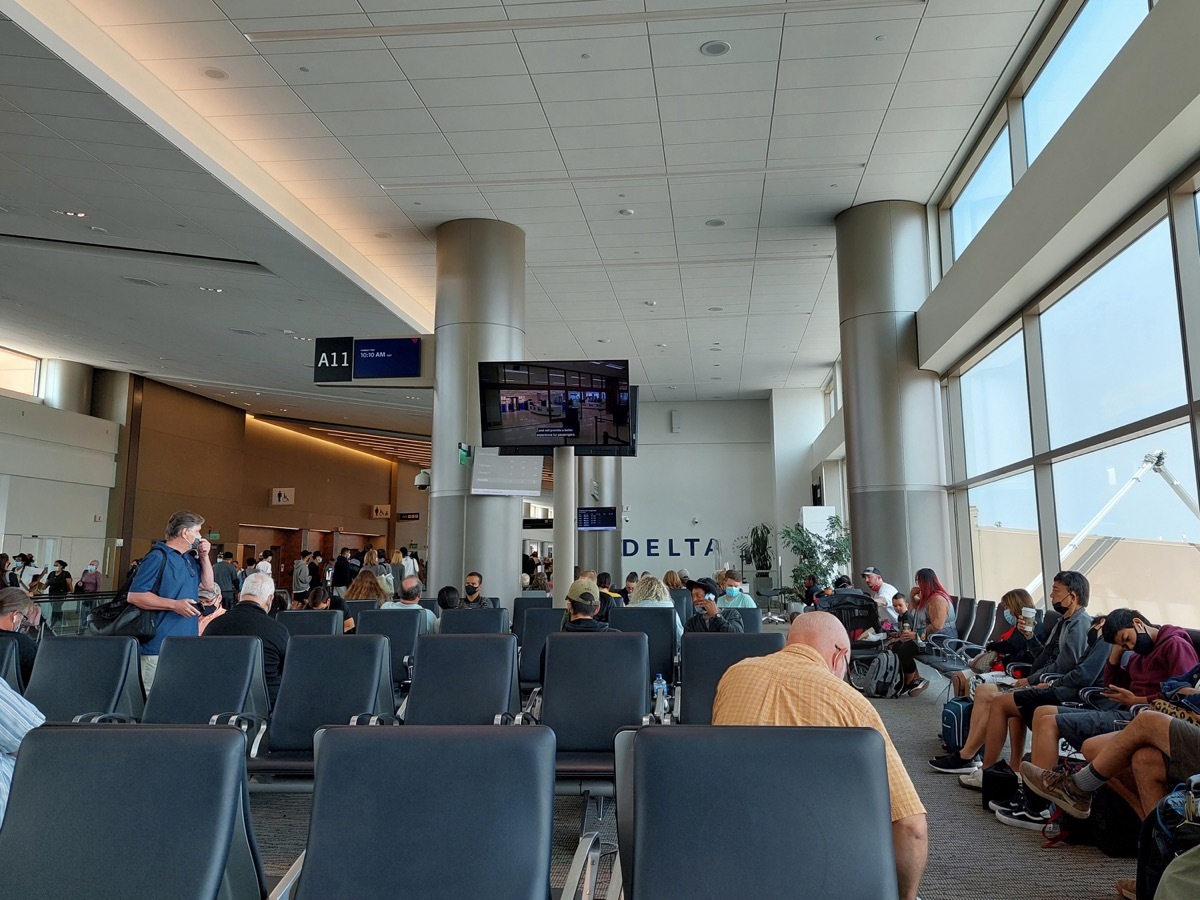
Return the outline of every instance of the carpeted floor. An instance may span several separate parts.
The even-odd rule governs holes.
[[[1040,833],[1006,827],[980,808],[980,794],[960,787],[956,776],[940,774],[928,767],[927,760],[941,752],[939,742],[942,679],[933,675],[931,687],[921,697],[875,702],[928,810],[931,851],[920,894],[923,900],[1097,900],[1115,897],[1114,880],[1134,875],[1134,860],[1111,859],[1093,848],[1067,844],[1044,850]],[[308,795],[260,795],[252,795],[252,811],[258,842],[268,874],[280,876],[303,849],[311,804]],[[552,886],[561,887],[578,839],[581,801],[574,798],[556,799]],[[588,829],[599,830],[603,840],[615,844],[615,823],[611,805],[606,806],[605,819],[597,823],[594,804],[589,813]],[[606,888],[612,856],[601,867],[601,889]],[[768,777],[787,777],[772,771]]]

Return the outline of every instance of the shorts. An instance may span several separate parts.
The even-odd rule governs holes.
[[[1068,709],[1060,712],[1055,718],[1060,737],[1078,751],[1088,738],[1117,731],[1134,718],[1132,713],[1126,710],[1107,711],[1078,709]]]
[[[1013,701],[1027,728],[1032,728],[1032,723],[1034,712],[1038,707],[1050,705],[1057,706],[1060,701],[1058,695],[1052,687],[1021,688],[1013,692]]]
[[[998,688],[1003,688],[1012,685],[1016,679],[1002,671],[993,671],[981,674],[974,674],[970,678],[968,689],[968,695],[973,701],[976,690],[980,685],[988,683],[996,684]]]
[[[1200,727],[1178,719],[1172,719],[1169,729],[1170,755],[1167,766],[1167,787],[1172,790],[1175,784],[1186,782],[1192,775],[1200,774]]]

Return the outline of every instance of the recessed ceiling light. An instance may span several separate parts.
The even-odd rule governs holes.
[[[623,216],[632,216],[635,214],[635,210],[628,208],[623,208],[618,210],[619,214]]]
[[[701,54],[706,56],[713,57],[721,56],[729,52],[731,48],[730,43],[722,40],[711,40],[702,44],[699,49]]]
[[[879,35],[874,38],[878,42],[882,42],[886,40],[886,35]]]
[[[581,59],[582,59],[586,60],[591,58],[591,54],[587,53],[583,53],[582,55],[581,53]]]
[[[202,70],[202,74],[206,77],[215,80],[227,80],[229,77],[229,73],[222,69],[215,67],[207,67]]]
[[[659,348],[666,348],[668,344],[663,343],[662,343],[655,345]]]
[[[220,288],[201,286],[198,289],[205,292],[222,293],[224,289]]]
[[[672,391],[677,390],[677,387],[675,386],[668,386],[667,389]]]
[[[722,380],[720,376],[714,376],[709,379],[711,380]]]
[[[830,184],[830,188],[834,188],[835,189],[839,187],[840,186],[836,183],[832,183],[834,184]]]
[[[610,343],[612,339],[608,339],[602,338],[601,339],[597,339],[599,343]]]
[[[724,311],[724,307],[715,306],[707,308],[709,312],[717,312]]]
[[[657,301],[651,300],[647,301],[645,301],[645,305],[649,307],[653,307],[657,305]]]
[[[718,218],[714,218],[706,221],[705,225],[709,227],[722,227],[726,225],[726,221]]]
[[[100,226],[90,226],[90,230],[94,232],[104,234],[108,233],[108,229]]]
[[[87,213],[79,211],[67,211],[55,209],[51,211],[56,214],[74,218],[85,218]]]
[[[713,346],[715,347],[710,347],[710,352],[721,352],[723,348],[722,348],[718,346]]]
[[[307,66],[300,66],[298,70],[301,72],[307,73],[311,71],[309,67]]]

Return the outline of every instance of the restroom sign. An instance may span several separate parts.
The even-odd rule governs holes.
[[[390,504],[377,504],[372,507],[371,519],[390,519],[392,508]]]

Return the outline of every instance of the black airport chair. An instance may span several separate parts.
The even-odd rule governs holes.
[[[7,638],[8,632],[1,632],[0,637],[0,679],[4,680],[18,693],[24,693],[24,683],[20,668],[18,646],[16,640]]]
[[[543,650],[548,636],[561,631],[566,611],[560,608],[536,608],[525,611],[524,643],[520,646],[519,672],[520,688],[523,693],[541,686],[541,666]]]
[[[73,637],[47,638],[40,643],[37,658],[24,696],[45,715],[48,722],[69,722],[99,715],[117,713],[137,719],[141,716],[144,706],[137,641],[131,637]]]
[[[685,633],[682,640],[681,661],[681,684],[676,700],[676,719],[680,724],[695,725],[706,725],[711,723],[712,708],[719,682],[728,668],[738,661],[751,657],[768,655],[783,649],[785,642],[784,634],[769,632],[755,634]]]
[[[553,604],[552,596],[547,593],[523,595],[513,599],[512,629],[517,636],[519,646],[523,644],[523,631],[525,623],[525,612],[530,609],[551,608]]]
[[[680,619],[681,624],[687,621],[694,613],[691,592],[683,588],[678,589],[669,589],[669,593],[673,603],[675,604],[676,612]]]
[[[420,897],[435,900],[485,896],[493,900],[541,900],[548,896],[553,825],[555,736],[548,728],[434,727],[407,726],[400,728],[328,728],[321,737],[306,849],[273,892],[272,897],[321,900],[332,897]],[[476,833],[483,822],[490,838],[476,842],[469,853],[452,846],[431,846],[420,852],[380,852],[361,857],[361,849],[377,845],[381,835],[395,830],[398,811],[409,827],[434,836]],[[414,777],[414,766],[434,766],[438,777]]]
[[[130,728],[82,725],[37,728],[24,738],[16,764],[0,842],[0,858],[9,862],[3,877],[3,896],[15,898],[53,897],[57,900],[92,900],[99,897],[184,897],[208,900],[256,900],[266,895],[266,886],[250,820],[245,767],[245,737],[238,729],[188,726],[142,726]],[[11,865],[14,860],[38,860],[50,846],[69,847],[74,863],[50,865]],[[178,834],[184,822],[190,837],[166,840],[160,836]]]
[[[438,604],[436,598],[422,598],[419,602],[421,606],[433,612],[435,616],[440,619],[442,611],[441,607]]]
[[[392,677],[397,686],[409,679],[410,668],[414,661],[416,643],[423,614],[409,610],[389,609],[373,609],[360,613],[357,619],[357,635],[377,634],[387,637],[390,648]]]
[[[351,619],[355,621],[356,631],[359,624],[359,616],[363,611],[375,610],[380,608],[378,603],[373,600],[348,600],[344,602],[346,607],[345,618]]]
[[[398,716],[407,725],[482,725],[495,723],[496,717],[518,713],[517,656],[515,635],[465,634],[421,635],[417,640],[416,662],[408,697]],[[465,611],[475,615],[480,611]]]
[[[640,632],[646,634],[648,641],[648,678],[652,679],[660,673],[669,684],[674,682],[675,636],[675,611],[665,607],[634,606],[630,607],[614,607],[609,614],[609,626],[622,633]],[[647,691],[651,688],[648,682]]]
[[[748,634],[762,633],[763,617],[762,609],[756,606],[752,607],[742,607],[736,608],[743,626],[743,633]]]
[[[456,609],[444,611],[440,621],[439,634],[504,634],[509,632],[509,614],[506,608],[493,609]]]
[[[290,636],[335,635],[342,635],[344,616],[341,610],[328,609],[330,610],[282,610],[276,616],[276,620],[287,628]]]

